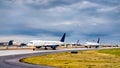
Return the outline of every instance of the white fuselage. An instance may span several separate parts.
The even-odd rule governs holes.
[[[60,45],[64,44],[64,42],[56,41],[46,41],[38,40],[34,40],[29,42],[28,42],[27,46],[49,46],[56,45]]]
[[[90,46],[88,45],[93,46],[97,46],[101,44],[94,42],[87,42],[86,41],[85,46]]]

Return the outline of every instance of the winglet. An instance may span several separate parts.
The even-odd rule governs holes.
[[[66,33],[64,33],[60,41],[62,42],[66,41],[65,40]]]

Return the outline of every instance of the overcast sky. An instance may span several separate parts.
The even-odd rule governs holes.
[[[66,41],[69,42],[75,42],[80,39],[80,43],[83,43],[87,41],[88,39],[89,41],[96,40],[99,36],[101,39],[101,43],[115,43],[120,44],[120,0],[0,0],[0,41],[7,41],[12,39],[13,40],[26,41],[38,39],[43,40],[59,40],[65,31],[67,34]]]

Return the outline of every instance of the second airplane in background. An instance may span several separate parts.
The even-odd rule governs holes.
[[[100,42],[99,44],[100,39],[99,37],[97,42],[86,42],[85,45],[86,48],[91,48],[93,46],[96,48],[98,48],[100,44]]]
[[[28,42],[27,46],[29,46],[33,47],[33,51],[34,50],[37,48],[39,48],[44,47],[46,51],[48,46],[49,47],[50,47],[54,50],[56,50],[57,46],[62,45],[64,44],[66,33],[64,33],[60,41],[47,41],[37,40],[33,40],[29,42]]]

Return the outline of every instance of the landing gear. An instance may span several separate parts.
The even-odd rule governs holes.
[[[56,46],[52,46],[50,47],[54,50],[56,50]]]
[[[45,50],[48,50],[47,46],[45,46]]]
[[[32,46],[32,47],[33,52],[36,48],[35,46]]]
[[[35,49],[36,48],[33,48],[33,52]]]
[[[85,46],[85,48],[88,48],[88,46]]]
[[[95,48],[98,48],[100,46],[95,46]]]
[[[56,44],[55,46],[44,46],[44,49],[47,50],[48,50],[48,47],[51,47],[53,49],[51,50],[56,50],[56,46],[57,48]],[[37,49],[42,48],[42,46],[37,46],[32,48],[33,51]]]
[[[56,50],[56,47],[53,47],[53,50]]]

